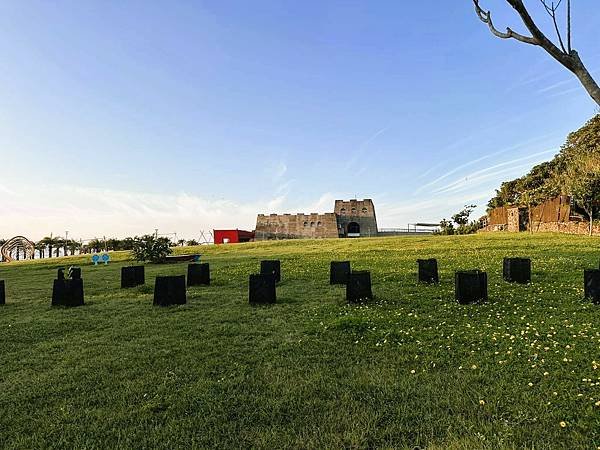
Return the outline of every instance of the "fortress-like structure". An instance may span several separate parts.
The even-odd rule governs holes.
[[[318,238],[336,238],[377,236],[378,232],[374,205],[371,199],[358,200],[354,199],[348,201],[336,200],[333,213],[319,214],[315,213],[307,214],[302,213],[281,215],[275,214],[266,215],[258,214],[255,232],[255,240]]]

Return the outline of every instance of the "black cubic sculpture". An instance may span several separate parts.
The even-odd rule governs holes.
[[[484,301],[488,299],[487,273],[477,270],[471,271],[459,271],[455,273],[455,299],[461,304],[465,304],[474,303],[480,301]]]
[[[75,307],[84,305],[84,296],[83,281],[80,277],[79,279],[58,279],[54,280],[52,296],[52,306]]]
[[[178,276],[157,276],[155,282],[154,295],[153,306],[165,306],[186,304],[187,299],[186,296],[186,284],[185,275]]]
[[[356,303],[372,299],[373,297],[371,285],[371,281],[370,272],[366,271],[353,271],[348,276],[346,287],[346,299],[348,303]]]
[[[200,264],[189,264],[187,271],[187,286],[210,285],[210,268],[208,263],[202,263]]]
[[[270,274],[275,276],[275,281],[280,283],[281,279],[281,265],[279,260],[262,260],[261,263],[261,274]]]
[[[145,284],[145,266],[130,266],[126,267],[121,267],[121,288],[130,288]]]
[[[249,278],[249,304],[271,304],[276,303],[276,279],[274,274],[252,274]]]
[[[600,302],[600,269],[586,269],[584,272],[584,289],[586,298],[591,298],[593,302],[599,304]]]
[[[57,272],[57,279],[60,280],[64,280],[65,278],[64,271],[66,270],[63,268],[59,268]]]
[[[523,284],[528,284],[531,280],[531,260],[528,258],[504,258],[503,263],[503,277],[505,281]]]
[[[0,280],[0,305],[4,305],[6,301],[5,296],[5,282],[4,280]]]
[[[77,267],[71,266],[68,271],[68,277],[72,279],[80,279],[81,277],[81,268]]]
[[[425,283],[439,283],[438,265],[436,259],[417,259],[418,267],[418,281]]]
[[[351,271],[351,265],[349,261],[332,261],[330,264],[330,285],[341,284],[346,284],[347,282],[348,276]]]

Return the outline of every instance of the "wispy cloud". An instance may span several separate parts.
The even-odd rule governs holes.
[[[470,173],[444,186],[437,188],[432,192],[437,194],[456,191],[465,188],[471,188],[475,185],[488,180],[497,180],[501,178],[500,175],[530,168],[534,162],[531,160],[539,159],[539,157],[557,153],[559,149],[552,149],[517,158],[516,158],[481,169]],[[518,164],[524,161],[529,161],[524,164]]]
[[[427,183],[424,184],[415,190],[414,195],[417,195],[437,185],[441,182],[469,167],[474,166],[481,162],[500,155],[545,141],[550,135],[539,136],[494,152],[486,154],[480,157],[459,165],[451,169]]]
[[[462,205],[472,203],[479,204],[487,202],[490,196],[490,190],[482,190],[465,194],[445,196],[432,196],[421,201],[405,201],[396,202],[392,205],[379,205],[385,207],[379,208],[378,223],[379,227],[407,227],[407,217],[412,223],[419,222],[426,222],[437,223],[443,218],[448,216],[459,209]],[[481,213],[484,208],[480,208],[475,214]]]
[[[360,144],[357,150],[353,152],[352,156],[347,160],[344,170],[348,170],[354,166],[363,158],[369,149],[370,144],[374,142],[377,138],[386,132],[391,128],[389,127],[385,127],[380,129],[373,134]]]

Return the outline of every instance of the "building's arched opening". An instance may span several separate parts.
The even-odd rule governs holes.
[[[359,237],[360,235],[360,225],[356,222],[350,222],[347,227],[347,236],[350,237]]]

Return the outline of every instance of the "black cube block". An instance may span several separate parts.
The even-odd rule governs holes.
[[[165,306],[186,304],[187,299],[186,296],[186,284],[185,275],[179,276],[157,276],[155,282],[154,295],[153,306]]]
[[[349,261],[332,261],[330,264],[330,285],[339,284],[346,284],[347,282],[348,276],[351,271],[351,265]]]
[[[275,276],[275,281],[280,283],[281,279],[281,265],[279,260],[262,260],[261,263],[261,274],[270,274]]]
[[[503,263],[503,277],[506,282],[514,282],[522,284],[528,284],[531,280],[531,260],[527,258],[504,258]]]
[[[276,303],[276,277],[272,274],[254,274],[249,276],[249,303],[254,304],[271,304]]]
[[[0,280],[0,305],[4,305],[6,301],[5,290],[5,282],[4,280]]]
[[[348,303],[356,303],[372,299],[373,297],[371,283],[370,271],[352,271],[348,276],[346,286],[346,299]]]
[[[52,306],[76,307],[84,305],[84,296],[83,281],[80,277],[79,279],[58,279],[54,280],[52,298]]]
[[[189,264],[187,272],[187,285],[189,286],[210,285],[210,268],[208,263],[203,263],[199,264]]]
[[[417,259],[418,267],[418,281],[425,283],[439,283],[438,265],[436,259]]]
[[[129,266],[127,267],[121,267],[121,288],[129,288],[134,287],[145,284],[145,266]]]
[[[600,269],[586,269],[584,272],[584,289],[586,298],[591,298],[594,303],[600,303]]]
[[[488,299],[488,294],[487,273],[477,270],[471,271],[459,271],[455,273],[455,299],[461,304],[465,304],[474,303],[480,301],[484,301]]]
[[[81,279],[81,268],[77,267],[70,267],[68,271],[68,274],[69,278],[74,279]]]
[[[65,278],[64,271],[66,270],[63,268],[59,268],[57,272],[57,279],[60,280],[64,280]]]

